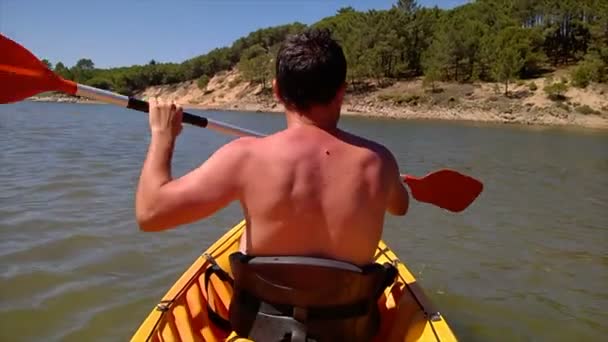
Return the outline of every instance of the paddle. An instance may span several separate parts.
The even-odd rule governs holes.
[[[450,169],[441,169],[419,178],[411,175],[402,175],[405,182],[409,187],[416,201],[430,203],[453,212],[460,212],[467,208],[478,196],[483,191],[483,184],[478,180]]]
[[[145,101],[69,81],[62,78],[48,69],[46,65],[21,45],[0,34],[0,104],[16,102],[43,92],[54,91],[91,98],[99,101],[124,107],[148,113],[149,104]],[[413,197],[418,201],[433,204],[453,212],[460,212],[470,205],[482,191],[483,187],[482,183],[471,177],[461,174],[456,171],[444,169],[429,174],[420,178],[408,175],[401,175],[411,190]],[[197,126],[240,136],[264,136],[263,134],[218,121],[187,113],[183,113],[183,122]]]

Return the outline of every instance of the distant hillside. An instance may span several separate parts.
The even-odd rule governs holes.
[[[508,98],[502,92],[502,84],[483,82],[466,84],[451,82],[438,82],[434,91],[426,88],[421,78],[380,84],[374,79],[359,83],[357,91],[351,91],[345,100],[344,110],[345,114],[390,118],[410,118],[463,120],[489,122],[554,125],[570,125],[600,128],[608,128],[608,84],[595,84],[584,89],[569,87],[562,94],[563,100],[553,101],[545,89],[547,85],[554,84],[552,80],[570,72],[564,69],[546,78],[539,78],[514,84]],[[270,90],[257,83],[245,80],[236,68],[228,72],[220,72],[201,89],[195,80],[169,85],[152,86],[136,95],[147,99],[154,96],[173,99],[187,106],[202,109],[277,112],[283,111],[282,107],[273,99]]]
[[[536,78],[559,68],[574,66],[567,76],[572,86],[584,88],[591,83],[605,83],[608,79],[608,1],[586,0],[550,0],[542,1],[516,0],[480,0],[448,10],[419,7],[415,0],[398,0],[392,9],[360,12],[349,7],[341,9],[334,15],[321,20],[311,26],[330,29],[342,43],[349,65],[348,79],[356,91],[358,83],[371,79],[389,83],[404,80],[423,78],[426,87],[433,88],[435,82],[448,81],[464,83],[501,81],[504,92],[508,93],[513,82]],[[306,25],[295,23],[258,30],[234,42],[231,46],[214,49],[208,53],[180,63],[159,63],[152,61],[146,65],[107,69],[96,69],[91,59],[81,59],[75,66],[68,68],[59,61],[53,68],[67,79],[131,95],[152,86],[172,84],[188,81],[195,81],[202,86],[218,73],[228,71],[238,66],[244,80],[257,84],[268,83],[273,73],[273,59],[279,45],[287,35],[305,29]]]

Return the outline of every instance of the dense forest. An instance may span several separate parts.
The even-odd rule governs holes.
[[[478,0],[449,10],[420,7],[415,0],[400,0],[389,10],[357,11],[350,7],[340,9],[335,15],[323,19],[311,26],[330,29],[343,46],[349,66],[348,81],[355,88],[366,80],[389,81],[423,76],[426,83],[431,87],[438,81],[472,82],[477,80],[502,82],[507,92],[510,81],[534,77],[559,67],[571,66],[570,83],[578,87],[585,87],[591,82],[608,82],[608,0]],[[237,40],[229,47],[222,47],[180,63],[158,63],[153,60],[144,65],[98,70],[90,59],[82,59],[69,68],[59,61],[54,66],[47,62],[58,74],[78,82],[131,95],[151,85],[168,84],[190,80],[198,80],[199,87],[204,88],[211,77],[217,73],[237,66],[246,80],[267,85],[274,74],[273,60],[279,45],[287,35],[303,30],[308,26],[298,23],[257,30]]]

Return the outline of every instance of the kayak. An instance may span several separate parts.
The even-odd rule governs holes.
[[[132,337],[131,341],[251,341],[219,327],[213,316],[228,317],[233,291],[231,284],[219,276],[209,276],[210,269],[218,267],[232,276],[230,255],[239,251],[240,238],[245,226],[244,220],[231,229],[195,261],[168,291],[152,310]],[[380,264],[388,263],[394,266],[398,271],[394,280],[377,299],[380,316],[379,329],[373,341],[457,341],[456,337],[443,316],[435,308],[406,266],[382,240],[376,249],[375,263]]]

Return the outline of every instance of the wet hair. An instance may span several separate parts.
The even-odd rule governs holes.
[[[280,48],[276,60],[276,79],[280,98],[287,106],[291,106],[301,110],[307,110],[313,105],[329,104],[335,97],[339,89],[345,82],[347,69],[346,60],[342,49],[338,42],[332,38],[329,30],[315,29],[309,29],[301,33],[290,36],[286,39]]]

